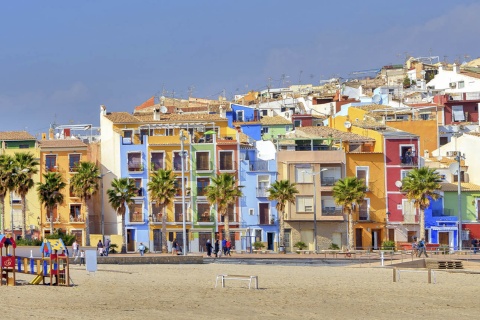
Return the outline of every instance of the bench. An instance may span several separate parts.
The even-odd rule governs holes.
[[[254,280],[255,289],[258,289],[258,276],[238,275],[229,275],[219,274],[221,275],[217,275],[215,285],[215,289],[218,285],[218,281],[220,278],[222,287],[223,289],[225,286],[225,280],[231,280],[248,281],[249,283],[249,289],[251,288],[252,280]]]

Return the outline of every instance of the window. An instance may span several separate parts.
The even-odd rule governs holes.
[[[465,118],[463,109],[463,105],[459,106],[452,106],[452,122],[458,122],[465,121]]]
[[[465,82],[463,81],[459,81],[458,84],[458,88],[461,89],[465,87]]]
[[[287,132],[291,130],[291,126],[289,125],[288,124],[285,128],[286,133]]]
[[[181,163],[182,161],[181,152],[174,152],[173,155],[173,163],[174,171],[181,171],[182,169]],[[184,165],[184,170],[187,170],[187,161],[186,156],[187,158],[187,153],[185,150],[183,159]]]
[[[157,206],[156,203],[157,202],[152,202],[152,221],[154,222],[158,222],[162,221],[162,215],[165,211],[165,205],[161,205]]]
[[[234,170],[233,163],[233,152],[231,151],[220,151],[220,170],[224,170],[222,171],[229,170]]]
[[[165,136],[173,136],[174,134],[174,129],[165,129]]]
[[[19,149],[28,149],[29,147],[29,145],[27,144],[20,144],[19,147]]]
[[[402,199],[402,212],[404,219],[404,223],[414,223],[416,222],[415,219],[416,210],[414,204],[414,202],[407,199]]]
[[[182,181],[181,177],[175,179],[175,183],[174,185],[177,190],[176,194],[174,195],[178,196],[182,196],[182,187],[183,187],[181,183]],[[187,193],[187,179],[185,176],[184,180],[184,184],[186,193]]]
[[[294,120],[294,128],[299,127],[301,127],[302,123],[302,121],[300,120]]]
[[[46,155],[45,160],[45,166],[47,171],[53,171],[53,172],[57,171],[57,161],[56,163],[57,156],[55,155]]]
[[[197,207],[198,221],[201,222],[210,222],[210,204],[208,203],[197,203]]]
[[[349,152],[361,152],[362,150],[362,145],[360,144],[356,144],[353,143],[349,144]]]
[[[141,178],[135,178],[134,180],[136,189],[135,194],[135,196],[140,197],[144,196],[143,195],[142,180]]]
[[[269,133],[269,127],[263,127],[262,129],[262,133]]]
[[[400,180],[403,180],[408,174],[411,170],[401,170],[401,176]]]
[[[131,144],[132,142],[133,130],[124,130],[123,133],[123,138],[122,140],[124,144]]]
[[[74,172],[76,169],[76,168],[80,161],[80,154],[69,154],[69,170],[70,172]]]
[[[313,183],[313,169],[311,165],[296,165],[295,168],[295,182],[298,183]]]
[[[206,196],[207,188],[210,182],[210,179],[208,178],[197,178],[197,196]]]
[[[135,201],[134,203],[129,205],[129,221],[132,222],[143,222],[143,202],[141,201]]]
[[[174,204],[174,208],[175,222],[183,222],[183,204],[179,202],[177,202]]]
[[[270,176],[268,175],[260,175],[258,176],[257,193],[257,197],[268,197],[268,191],[267,191],[270,186]]]
[[[70,220],[74,222],[81,222],[81,204],[71,204],[70,207]]]
[[[234,204],[230,204],[227,209],[228,219],[229,217],[229,223],[235,221],[235,206]],[[221,218],[221,222],[224,222],[225,218],[226,217],[222,215]]]
[[[130,152],[132,153],[128,153],[127,158],[128,156],[128,171],[141,171],[143,170],[142,163],[141,152]]]
[[[254,209],[253,208],[249,208],[249,215],[252,216],[254,215]]]
[[[243,122],[244,120],[244,114],[243,110],[238,110],[236,113],[236,121],[239,122]]]
[[[196,152],[196,170],[200,170],[198,171],[205,170],[210,170],[210,165],[209,167],[210,161],[209,162],[210,157],[210,153],[207,151],[203,151],[199,152]]]
[[[313,196],[297,196],[296,199],[296,208],[297,212],[313,212]]]
[[[261,110],[262,116],[268,116],[268,110],[264,109],[265,110]]]
[[[366,198],[364,198],[364,200],[359,207],[359,220],[361,221],[365,221],[369,220],[369,215],[370,199]]]
[[[356,168],[356,173],[357,179],[363,179],[368,189],[369,181],[369,167],[367,166],[359,166],[357,167]]]
[[[162,152],[152,152],[151,155],[151,170],[156,171],[157,171],[160,169],[164,169],[164,153]]]

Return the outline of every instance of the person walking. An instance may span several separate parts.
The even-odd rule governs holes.
[[[79,246],[76,240],[75,240],[72,245],[72,258],[75,257],[75,260],[76,258],[79,254]]]
[[[227,251],[227,240],[224,238],[223,237],[222,244],[222,249],[223,255],[226,255]]]
[[[231,241],[228,240],[226,243],[226,253],[225,255],[231,256]]]
[[[80,252],[80,267],[82,264],[85,265],[85,252],[86,251],[82,250]]]
[[[176,239],[175,238],[172,245],[172,249],[171,251],[172,255],[177,255],[178,253],[178,244]]]
[[[105,241],[105,246],[104,255],[107,256],[108,256],[110,248],[110,239],[107,238]]]
[[[418,256],[418,244],[417,239],[415,236],[413,239],[412,246],[411,244],[412,248],[412,255]]]
[[[212,249],[212,245],[210,241],[210,239],[208,239],[206,244],[207,256],[210,257],[211,257]]]
[[[141,256],[144,256],[145,251],[145,247],[142,242],[141,244],[140,242],[139,248],[138,246],[138,251],[139,251]]]
[[[418,257],[421,257],[422,253],[424,254],[427,259],[428,257],[426,250],[426,246],[424,238],[423,238],[419,241],[418,246],[418,250],[419,252]]]
[[[215,241],[214,250],[215,257],[218,257],[218,253],[220,249],[219,241],[218,239]]]
[[[478,247],[479,243],[478,239],[474,238],[471,241],[473,249],[474,254],[476,254],[478,250]]]
[[[98,255],[103,256],[103,248],[104,248],[103,244],[101,240],[99,240],[97,244],[97,251]]]

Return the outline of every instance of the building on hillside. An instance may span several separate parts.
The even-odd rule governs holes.
[[[271,117],[266,116],[261,118],[260,122],[261,124],[261,140],[270,140],[274,138],[281,137],[285,136],[285,134],[293,129],[292,121],[281,116],[277,116]]]
[[[17,153],[31,153],[37,160],[40,156],[40,153],[37,142],[35,137],[25,131],[5,131],[0,133],[1,154],[5,154],[13,156]],[[5,198],[4,209],[4,224],[5,230],[12,232],[18,239],[22,234],[22,201],[20,196],[14,192],[8,192]],[[26,225],[28,229],[26,232],[27,237],[40,238],[39,230],[40,224],[39,218],[40,206],[35,188],[31,188],[26,196]],[[35,185],[39,182],[40,175],[37,174],[32,177]]]

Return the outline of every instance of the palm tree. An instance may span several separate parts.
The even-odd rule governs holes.
[[[13,180],[12,171],[14,159],[12,156],[3,153],[0,157],[0,215],[1,221],[0,230],[0,234],[5,234],[5,198],[8,192],[13,191],[14,187],[13,186]]]
[[[162,214],[162,252],[165,253],[167,252],[166,223],[167,216],[166,209],[171,203],[174,197],[177,192],[176,181],[174,176],[171,170],[158,169],[160,170],[153,172],[150,182],[147,185],[150,196],[151,202],[155,202],[155,204],[158,208],[163,207],[164,211]]]
[[[84,204],[85,210],[85,222],[86,244],[88,246],[90,246],[90,240],[89,217],[89,212],[87,204],[87,200],[94,194],[95,194],[99,187],[98,183],[100,178],[100,171],[98,167],[92,162],[82,161],[77,164],[76,171],[78,172],[72,176],[70,180],[71,187],[73,192],[76,196],[80,197]]]
[[[15,192],[21,197],[22,205],[22,238],[25,239],[26,233],[26,196],[30,189],[34,187],[34,182],[32,178],[38,171],[39,162],[34,158],[33,154],[27,153],[16,153],[14,157],[13,166],[13,173],[12,173]]]
[[[363,179],[358,179],[355,177],[346,177],[343,179],[341,179],[336,182],[333,188],[333,195],[336,204],[343,206],[344,210],[346,210],[348,219],[348,250],[352,249],[354,245],[353,221],[352,212],[355,205],[359,206],[364,200],[366,194],[367,188]]]
[[[126,209],[133,201],[133,197],[135,197],[137,193],[135,182],[133,179],[125,178],[115,178],[111,183],[112,188],[107,190],[108,200],[112,207],[122,219],[122,246],[121,253],[126,253],[125,221],[125,217]]]
[[[53,215],[53,211],[56,206],[62,204],[64,200],[64,196],[61,191],[66,187],[66,183],[64,182],[61,174],[57,172],[50,172],[43,174],[44,179],[44,183],[37,183],[37,191],[40,202],[44,205],[50,217],[50,234],[53,234],[53,222],[54,224]]]
[[[299,192],[296,188],[296,184],[292,183],[288,180],[277,180],[272,184],[268,190],[269,194],[268,199],[271,200],[277,201],[276,207],[280,220],[280,225],[279,246],[284,248],[285,244],[284,235],[285,230],[284,223],[284,216],[285,210],[287,203],[295,204],[295,197]]]
[[[222,173],[211,179],[211,184],[207,187],[206,191],[206,195],[207,199],[211,205],[216,204],[217,208],[217,213],[224,217],[225,239],[230,242],[229,221],[228,210],[229,206],[236,203],[238,197],[242,197],[243,195],[241,189],[244,186],[237,186],[236,184],[235,177],[231,174],[226,173]]]
[[[424,210],[429,207],[430,199],[436,200],[441,196],[436,191],[440,190],[441,186],[439,182],[441,182],[441,177],[434,169],[426,167],[416,168],[408,172],[407,176],[402,181],[402,186],[401,191],[406,192],[406,196],[409,200],[414,202],[415,207],[420,210],[419,219],[420,239],[424,239],[425,235],[425,221]]]

